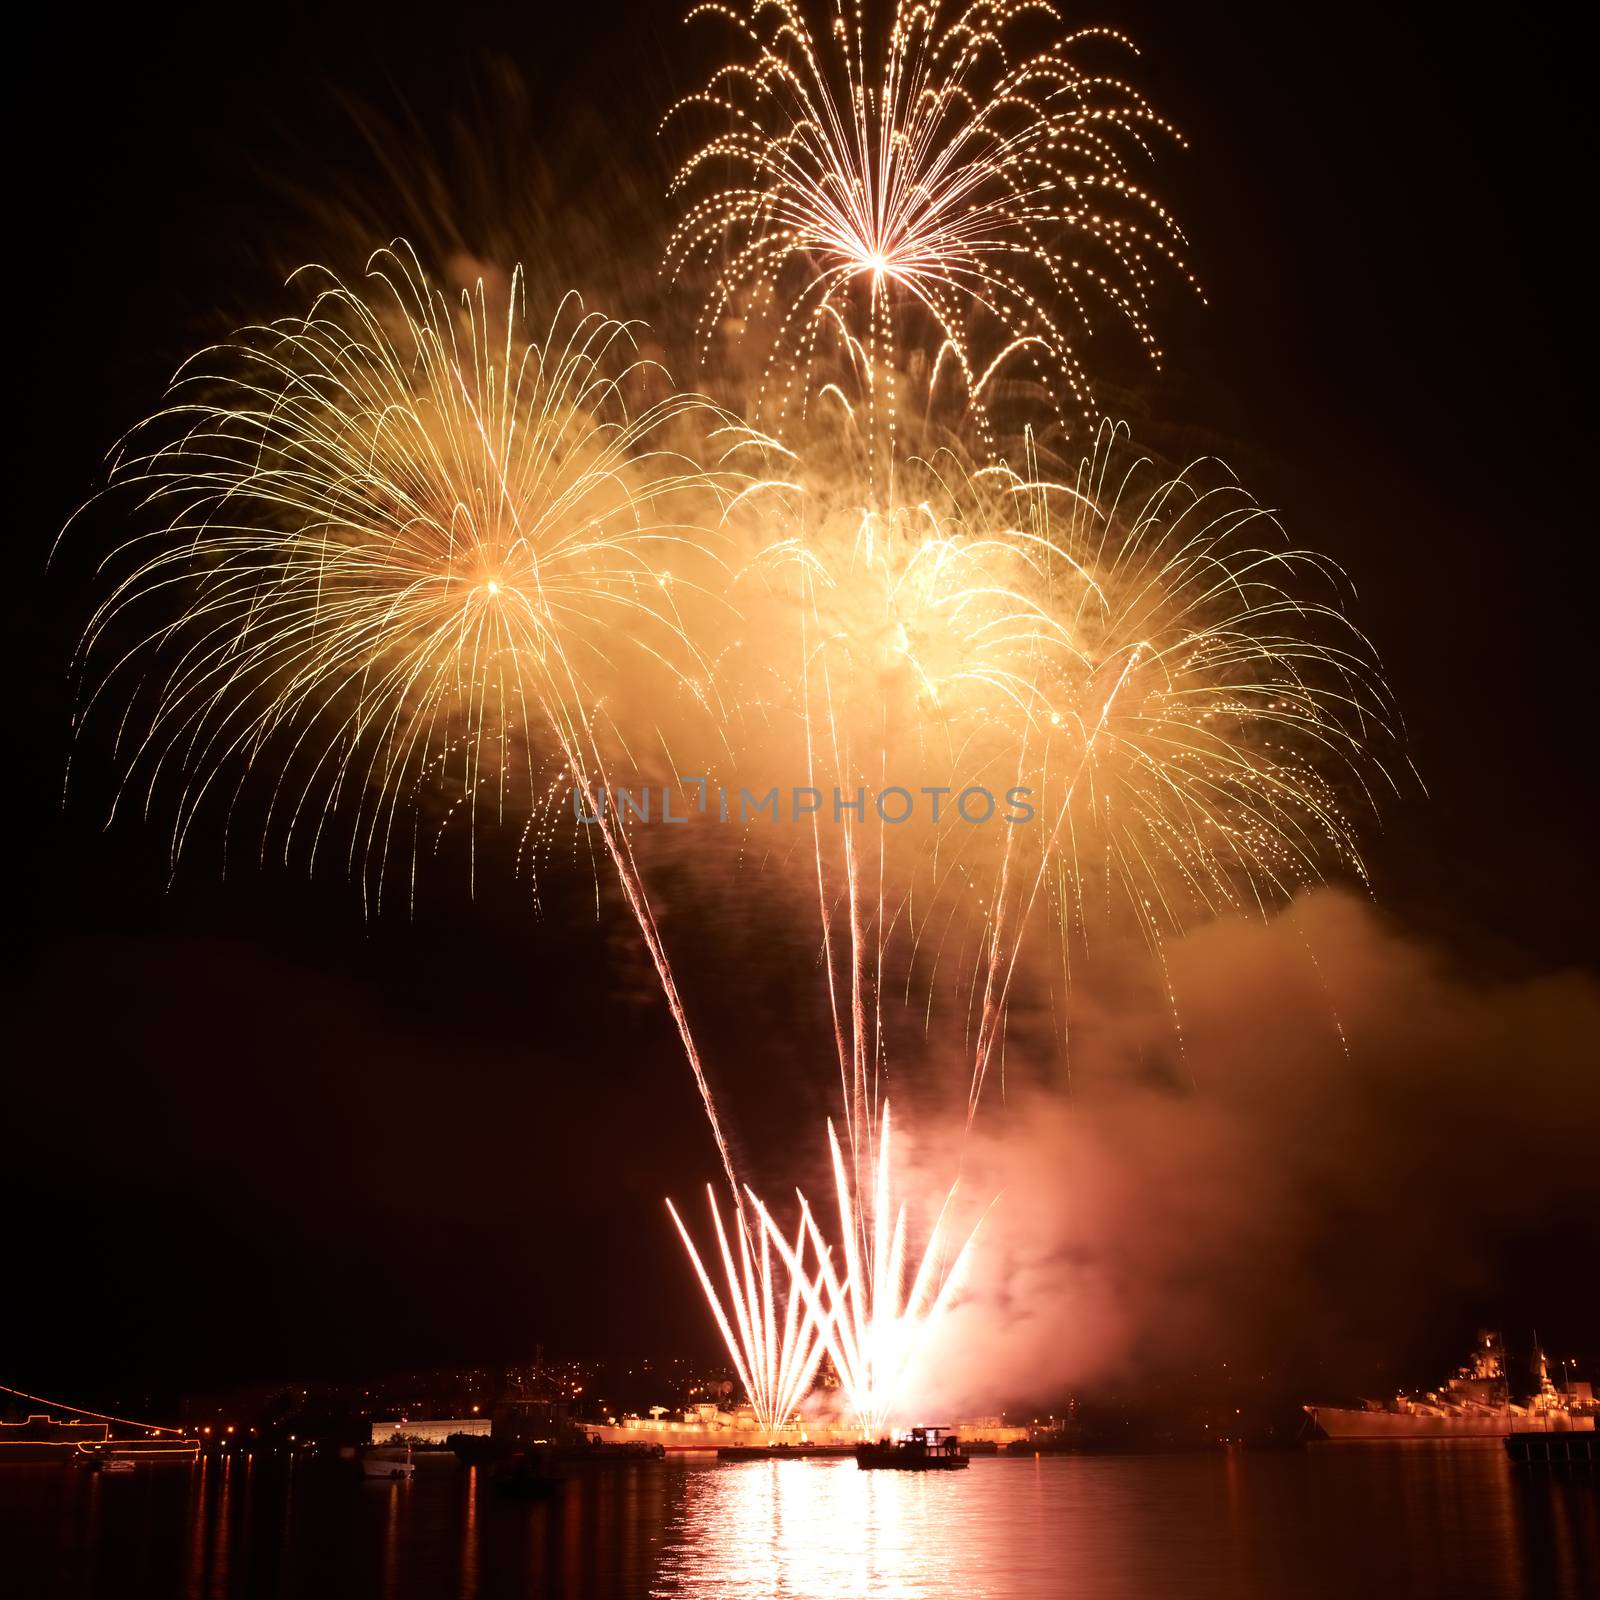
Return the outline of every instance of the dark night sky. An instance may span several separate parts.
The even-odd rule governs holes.
[[[11,633],[20,715],[10,744],[16,952],[7,970],[0,1188],[5,1210],[0,1381],[107,1394],[279,1375],[524,1356],[536,1340],[573,1349],[709,1348],[658,1207],[714,1170],[696,1105],[657,1007],[613,992],[618,937],[597,930],[580,888],[534,923],[518,888],[427,897],[416,919],[367,921],[342,880],[236,862],[226,883],[202,848],[167,885],[164,829],[126,817],[105,834],[93,792],[62,805],[71,645],[89,604],[82,557],[43,570],[50,539],[95,480],[100,452],[154,401],[175,357],[223,311],[276,302],[276,253],[302,226],[261,181],[295,139],[315,153],[293,175],[307,191],[337,184],[353,154],[327,128],[331,88],[380,105],[401,94],[430,130],[470,113],[470,69],[499,52],[524,73],[551,165],[572,162],[575,125],[601,168],[653,162],[655,114],[702,66],[670,6],[575,7],[594,32],[530,6],[395,9],[214,8],[185,20],[133,12],[90,31],[69,8],[34,9],[19,60],[42,93],[13,142],[13,347],[22,422],[12,445]],[[1441,943],[1466,971],[1504,977],[1596,963],[1588,751],[1592,736],[1589,437],[1591,262],[1579,238],[1588,177],[1575,44],[1531,12],[1522,30],[1472,30],[1460,10],[1139,3],[1073,9],[1130,30],[1146,52],[1138,78],[1192,140],[1161,165],[1159,183],[1187,225],[1209,306],[1167,302],[1168,367],[1141,398],[1163,427],[1180,416],[1282,512],[1297,542],[1330,552],[1349,570],[1408,722],[1411,754],[1430,792],[1391,805],[1371,851],[1378,901],[1397,921]],[[769,1051],[782,986],[748,992],[716,1030]],[[1600,1303],[1566,1297],[1571,1337],[1600,1344]],[[752,1145],[766,1114],[749,1094]],[[714,983],[716,952],[690,958]]]

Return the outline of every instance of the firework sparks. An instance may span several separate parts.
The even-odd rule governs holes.
[[[1161,354],[1149,317],[1151,291],[1163,267],[1194,283],[1179,254],[1183,237],[1168,210],[1138,180],[1155,142],[1179,137],[1133,85],[1079,65],[1074,58],[1097,41],[1131,50],[1126,37],[1100,27],[1066,33],[1040,50],[1017,51],[1012,38],[1028,23],[1060,24],[1055,8],[1038,0],[897,1],[887,32],[877,38],[859,5],[835,0],[826,36],[814,35],[801,0],[702,5],[688,14],[722,16],[743,35],[749,56],[719,68],[703,90],[677,103],[668,118],[696,110],[724,125],[681,164],[672,187],[686,207],[666,254],[673,271],[716,252],[721,264],[700,320],[699,337],[706,345],[728,317],[764,319],[772,337],[762,401],[776,416],[803,408],[815,384],[822,336],[835,332],[865,384],[869,434],[877,435],[881,411],[893,455],[896,370],[912,345],[932,354],[925,372],[929,396],[949,370],[980,415],[997,374],[1013,366],[1087,419],[1096,411],[1076,342],[1100,303],[1128,324],[1153,359]],[[906,312],[907,351],[897,351],[897,312]]]
[[[998,480],[1024,511],[1015,534],[1039,560],[1041,610],[1051,619],[1052,648],[1044,653],[1028,771],[1040,799],[1040,828],[1032,855],[1008,832],[988,926],[982,1008],[969,1117],[996,1053],[1023,937],[1035,903],[1049,885],[1066,955],[1101,901],[1118,898],[1159,955],[1163,938],[1182,930],[1196,912],[1265,911],[1334,867],[1365,877],[1356,818],[1374,804],[1373,784],[1395,785],[1378,751],[1393,739],[1394,715],[1375,652],[1342,605],[1343,575],[1322,557],[1288,547],[1274,518],[1230,479],[1208,485],[1203,462],[1140,497],[1141,462],[1111,477],[1118,429],[1104,427],[1071,486],[1002,471]]]

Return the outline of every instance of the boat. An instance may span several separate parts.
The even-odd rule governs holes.
[[[1386,1401],[1368,1400],[1359,1409],[1308,1404],[1302,1407],[1318,1431],[1329,1441],[1435,1440],[1444,1441],[1503,1439],[1514,1433],[1593,1432],[1596,1406],[1588,1383],[1571,1383],[1558,1387],[1551,1381],[1544,1352],[1535,1345],[1532,1368],[1536,1381],[1536,1390],[1525,1404],[1513,1403],[1506,1372],[1504,1342],[1500,1334],[1480,1329],[1477,1346],[1468,1362],[1440,1390],[1398,1394]]]
[[[113,1438],[99,1445],[80,1444],[72,1460],[96,1470],[125,1471],[135,1466],[173,1464],[190,1465],[199,1457],[199,1441],[176,1438],[153,1438],[139,1439]]]
[[[105,1443],[109,1437],[109,1429],[105,1421],[63,1420],[41,1413],[35,1413],[18,1422],[0,1421],[0,1462],[56,1460],[66,1459]]]
[[[360,1452],[360,1463],[363,1474],[368,1478],[409,1480],[414,1476],[415,1468],[410,1445],[398,1446],[373,1446]]]
[[[957,1436],[940,1426],[913,1427],[901,1434],[872,1443],[864,1442],[856,1446],[855,1453],[858,1468],[924,1471],[966,1469],[970,1463]]]
[[[191,1463],[199,1457],[199,1440],[185,1437],[180,1429],[92,1412],[0,1385],[0,1393],[53,1408],[49,1411],[27,1413],[21,1422],[0,1421],[0,1461],[54,1461],[98,1471],[129,1471],[136,1465],[168,1462]],[[69,1413],[68,1417],[55,1416],[52,1411]]]

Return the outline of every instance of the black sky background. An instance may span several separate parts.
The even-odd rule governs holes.
[[[32,80],[13,138],[11,564],[13,955],[6,974],[7,1064],[0,1072],[0,1381],[77,1395],[156,1393],[244,1379],[526,1357],[534,1345],[600,1354],[712,1350],[659,1205],[712,1175],[715,1156],[660,1009],[617,983],[618,934],[596,926],[590,886],[558,887],[535,922],[523,888],[428,892],[416,917],[363,918],[358,894],[333,872],[319,878],[196,850],[169,885],[164,827],[128,817],[102,832],[103,796],[76,791],[63,809],[71,648],[91,602],[83,557],[44,566],[55,531],[95,483],[101,452],[155,401],[174,360],[225,311],[280,308],[275,209],[260,174],[298,132],[307,190],[348,177],[356,147],[330,134],[330,87],[380,105],[402,96],[428,127],[468,113],[472,71],[498,53],[524,73],[552,164],[583,164],[661,173],[656,116],[707,64],[670,5],[563,10],[471,4],[391,9],[304,7],[131,14],[87,28],[79,15],[34,11],[14,71]],[[1145,51],[1135,75],[1192,140],[1161,163],[1159,185],[1187,226],[1209,305],[1166,304],[1167,368],[1140,381],[1155,436],[1216,446],[1302,542],[1345,565],[1396,692],[1427,791],[1391,804],[1371,850],[1378,901],[1396,920],[1445,944],[1465,971],[1501,976],[1596,964],[1592,815],[1591,260],[1580,238],[1590,139],[1575,40],[1534,11],[1520,30],[1474,31],[1459,9],[1118,4],[1070,11],[1129,29]],[[758,1083],[808,1081],[784,1043],[782,976],[743,977],[711,1035],[740,1066],[750,1148],[796,1112],[820,1116],[827,1086],[763,1094]],[[679,940],[690,986],[716,986],[729,953]],[[1566,1296],[1570,1341],[1596,1344],[1600,1300]],[[1534,1294],[1540,1259],[1500,1287]]]

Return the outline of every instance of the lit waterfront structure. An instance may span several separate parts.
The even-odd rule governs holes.
[[[408,1443],[414,1445],[444,1445],[454,1436],[490,1437],[493,1420],[482,1415],[463,1418],[437,1419],[416,1419],[406,1418],[378,1419],[371,1422],[370,1439],[371,1444]]]
[[[603,1444],[658,1444],[666,1453],[767,1446],[775,1444],[852,1447],[861,1440],[860,1424],[850,1419],[795,1421],[775,1430],[761,1427],[749,1407],[730,1412],[710,1403],[691,1406],[676,1414],[652,1407],[659,1415],[626,1417],[600,1424],[586,1424],[586,1432]],[[1006,1446],[1029,1439],[1028,1427],[1009,1425],[1000,1418],[989,1417],[957,1423],[952,1429],[964,1442]]]

